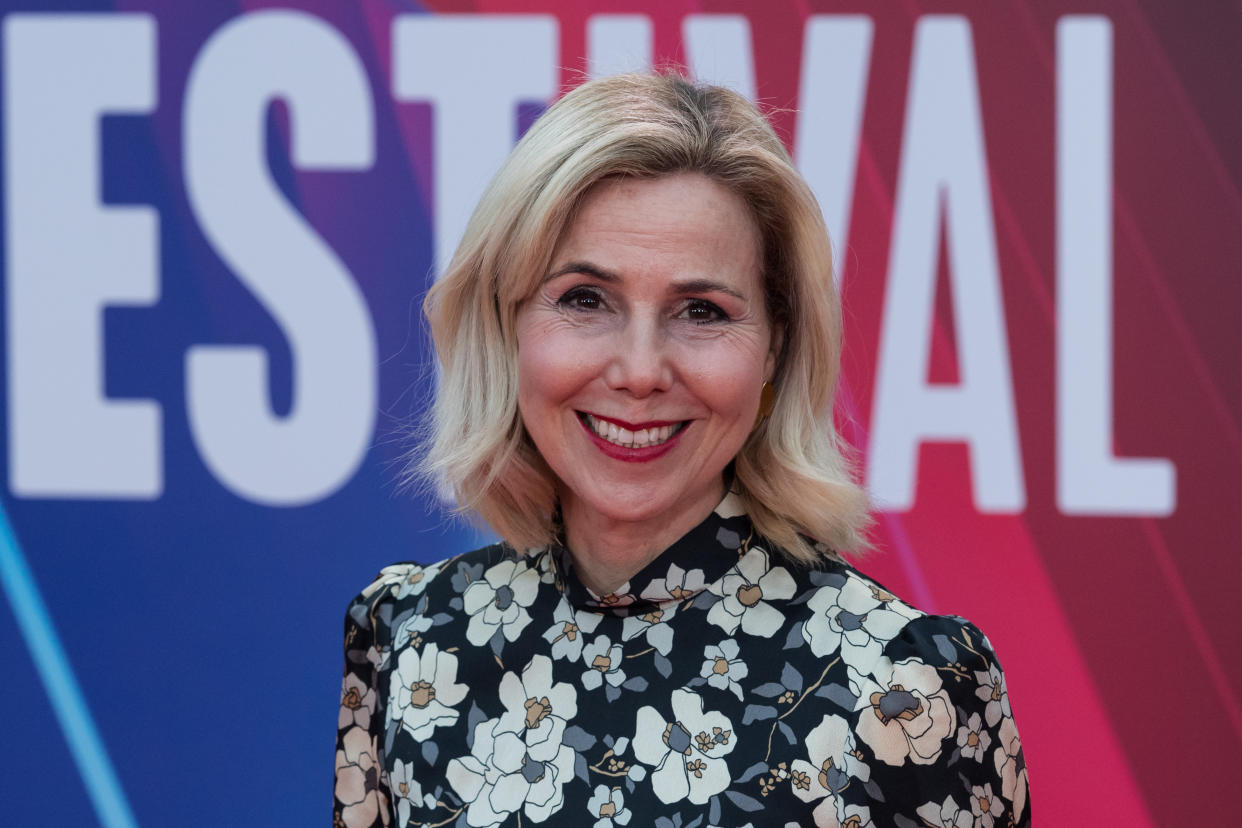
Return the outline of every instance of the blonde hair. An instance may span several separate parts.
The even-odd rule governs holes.
[[[429,291],[424,308],[443,370],[424,452],[409,471],[446,486],[456,498],[458,512],[475,512],[517,550],[546,545],[555,534],[556,480],[527,434],[518,411],[516,312],[546,274],[554,250],[588,189],[608,177],[652,178],[679,172],[701,173],[735,193],[748,205],[761,236],[765,298],[773,329],[782,333],[775,377],[776,401],[770,417],[749,436],[734,462],[734,486],[757,530],[794,559],[808,563],[825,554],[822,543],[834,550],[857,549],[868,518],[866,497],[856,484],[831,419],[840,359],[840,305],[833,282],[830,245],[818,205],[772,128],[753,104],[729,89],[692,83],[674,74],[625,74],[584,83],[553,104],[527,132],[486,189],[442,278]]]

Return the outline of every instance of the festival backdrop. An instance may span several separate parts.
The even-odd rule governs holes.
[[[384,563],[433,560],[480,543],[486,532],[446,520],[431,493],[401,488],[405,454],[436,377],[419,306],[488,176],[545,104],[586,77],[634,67],[677,66],[759,100],[815,190],[834,239],[845,312],[844,376],[837,415],[879,509],[864,570],[924,609],[968,616],[987,630],[1005,665],[1028,760],[1034,812],[1039,825],[1232,826],[1241,783],[1242,595],[1242,106],[1242,6],[1150,0],[615,0],[363,0],[359,3],[135,0],[6,4],[0,44],[3,205],[3,505],[0,634],[0,825],[300,826],[329,823],[344,606]]]

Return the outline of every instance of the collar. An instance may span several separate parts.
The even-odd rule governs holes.
[[[720,503],[703,521],[676,541],[615,592],[601,597],[584,585],[576,574],[572,556],[561,539],[549,549],[556,584],[573,608],[617,615],[629,615],[645,612],[660,604],[690,599],[721,578],[749,548],[754,538],[753,527],[736,493],[728,492]]]

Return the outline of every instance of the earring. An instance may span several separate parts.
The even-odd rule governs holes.
[[[755,421],[752,430],[756,429],[771,413],[774,407],[776,394],[774,386],[766,380],[761,387],[760,402]]]

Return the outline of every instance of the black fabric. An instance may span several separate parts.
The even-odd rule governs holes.
[[[499,544],[428,566],[401,564],[389,567],[351,603],[346,620],[346,659],[337,753],[335,824],[347,828],[382,825],[475,826],[544,824],[558,826],[701,828],[708,826],[1029,826],[1025,763],[999,663],[982,632],[961,618],[923,615],[830,554],[818,568],[795,567],[758,536],[731,495],[706,520],[667,550],[614,595],[596,596],[575,577],[570,553],[558,547],[521,555]]]

